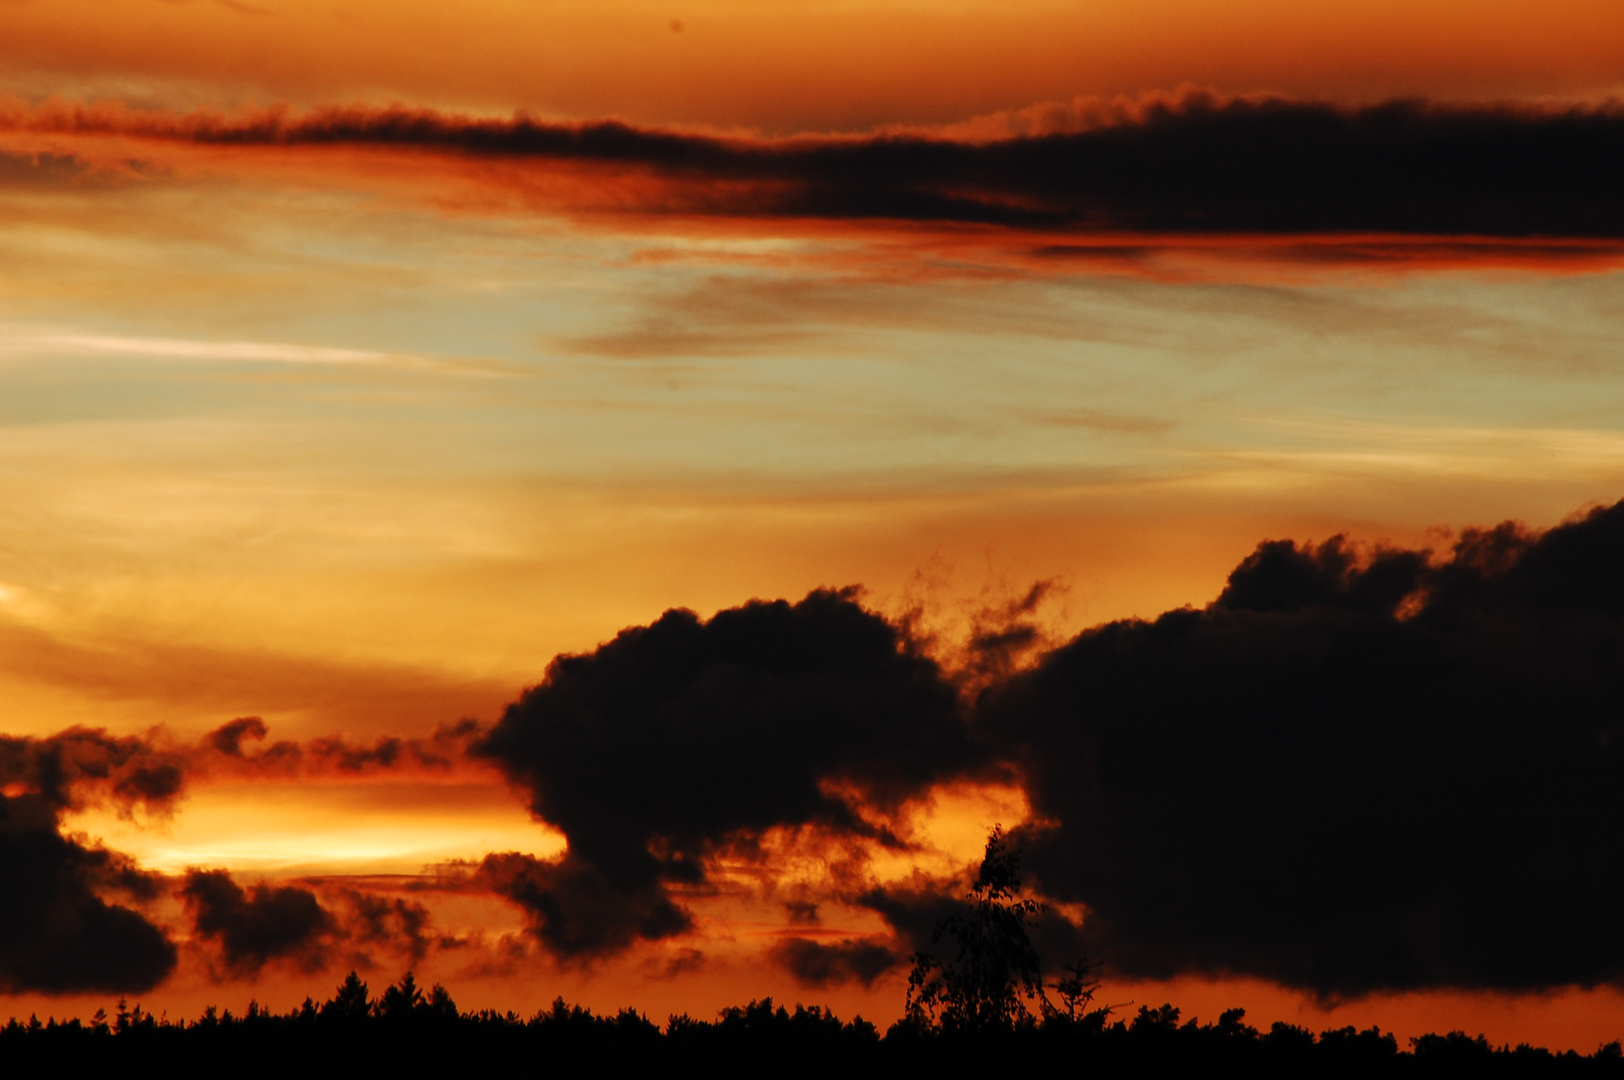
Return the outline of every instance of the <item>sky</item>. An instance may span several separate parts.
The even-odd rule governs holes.
[[[532,1011],[553,999],[697,1016],[770,994],[888,1023],[901,1015],[908,963],[1001,824],[1021,845],[1049,956],[1101,960],[1104,1000],[1328,1027],[1452,1030],[1589,1051],[1624,1034],[1624,945],[1604,906],[1623,879],[1614,675],[1624,634],[1618,499],[1624,498],[1624,24],[1612,2],[1008,2],[405,0],[0,0],[0,865],[0,1014],[87,1014],[123,995],[171,1015],[326,997],[352,966],[378,987],[411,970],[468,1006]]]

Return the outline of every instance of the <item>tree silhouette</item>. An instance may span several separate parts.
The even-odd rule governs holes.
[[[371,1011],[367,985],[353,969],[338,989],[334,997],[321,1007],[322,1018],[340,1021],[357,1022],[368,1017]]]
[[[405,1022],[411,1019],[413,1013],[424,1006],[425,1002],[423,995],[417,986],[413,973],[408,972],[398,984],[393,985],[386,989],[376,1004],[372,1006],[374,1014],[397,1023]]]
[[[909,981],[907,1012],[911,1021],[924,1027],[956,1032],[1010,1031],[1035,1021],[1029,1002],[1045,1017],[1054,1011],[1043,992],[1040,961],[1027,929],[1044,905],[1020,895],[1019,851],[1009,848],[999,825],[989,835],[978,875],[966,897],[965,909],[939,921],[932,936],[933,946],[950,939],[955,946],[952,956],[944,960],[929,952],[917,951]]]
[[[1062,968],[1068,975],[1050,985],[1060,996],[1061,1004],[1055,1013],[1056,1018],[1063,1018],[1070,1022],[1077,1022],[1087,1016],[1099,983],[1096,973],[1098,965],[1091,961],[1080,959]],[[1098,1015],[1101,1022],[1109,1011],[1108,1007]]]
[[[236,1080],[461,1074],[476,1066],[537,1065],[550,1075],[840,1077],[844,1080],[920,1075],[1126,1075],[1143,1080],[1232,1075],[1264,1080],[1479,1080],[1624,1080],[1624,1048],[1612,1041],[1590,1055],[1491,1044],[1460,1032],[1415,1037],[1405,1053],[1391,1033],[1347,1027],[1319,1034],[1280,1021],[1261,1033],[1235,1008],[1204,1026],[1172,1005],[1140,1009],[1132,1021],[1107,1022],[1108,1008],[1079,1013],[1094,981],[1088,964],[1072,965],[1059,983],[1061,1006],[1044,1007],[1033,969],[1005,962],[1002,994],[967,976],[973,963],[927,964],[919,989],[936,986],[914,1011],[943,1017],[932,1030],[984,1021],[973,1038],[922,1038],[919,1024],[899,1023],[884,1038],[861,1017],[845,1023],[824,1009],[796,1005],[793,1011],[766,999],[723,1010],[713,1022],[674,1015],[663,1030],[633,1008],[600,1015],[560,999],[529,1017],[487,1009],[461,1014],[441,985],[424,994],[410,974],[369,1003],[365,982],[353,973],[324,1005],[310,1000],[282,1015],[251,1003],[242,1017],[210,1006],[198,1021],[172,1020],[123,1004],[113,1016],[0,1024],[0,1074],[7,1080],[75,1076],[160,1075],[170,1080],[231,1074]],[[960,950],[984,959],[1022,934],[1034,906],[1020,899],[1013,858],[995,832],[987,873],[979,878],[960,919],[943,923],[943,940],[985,931],[984,949]],[[976,919],[980,901],[1012,918]],[[1044,1016],[1042,1025],[1029,1022],[1031,1001]],[[1065,983],[1079,1002],[1067,1013]],[[1033,959],[1018,948],[1004,960]]]

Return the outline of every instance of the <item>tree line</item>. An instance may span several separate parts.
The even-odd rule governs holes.
[[[1624,1078],[1624,1055],[1616,1041],[1588,1055],[1529,1047],[1497,1047],[1460,1033],[1420,1036],[1402,1050],[1392,1033],[1349,1027],[1319,1033],[1279,1022],[1263,1032],[1245,1023],[1243,1010],[1226,1011],[1215,1023],[1181,1022],[1180,1009],[1140,1007],[1130,1019],[1103,1007],[1069,1015],[1061,1009],[1012,1027],[950,1028],[905,1017],[883,1034],[864,1019],[842,1020],[827,1009],[796,1004],[792,1010],[767,999],[723,1010],[714,1020],[672,1015],[663,1026],[631,1009],[602,1015],[560,1000],[530,1016],[492,1010],[460,1011],[442,986],[423,992],[410,974],[374,999],[353,971],[331,998],[278,1013],[251,1004],[242,1016],[209,1008],[198,1020],[170,1020],[121,1004],[114,1015],[64,1021],[12,1020],[0,1030],[0,1070],[10,1077],[144,1068],[175,1077],[229,1072],[235,1076],[331,1076],[388,1071],[429,1072],[515,1066],[535,1075],[567,1075],[613,1068],[692,1069],[714,1075],[994,1075],[1036,1068],[1050,1074],[1161,1078],[1224,1070],[1256,1077],[1403,1078]]]

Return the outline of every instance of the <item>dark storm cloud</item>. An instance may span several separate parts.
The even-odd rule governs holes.
[[[1023,830],[1027,870],[1047,898],[1086,904],[1085,942],[1119,976],[1232,974],[1262,977],[1331,997],[1422,987],[1530,989],[1567,984],[1624,983],[1624,720],[1624,502],[1536,536],[1512,524],[1466,533],[1446,555],[1382,549],[1361,557],[1338,539],[1319,546],[1265,542],[1234,571],[1222,596],[1205,611],[1170,611],[1153,622],[1117,622],[1089,631],[983,697],[979,717],[1019,762],[1036,817],[1054,826]]]
[[[162,811],[179,792],[181,775],[176,760],[136,739],[111,737],[100,731],[73,729],[47,739],[0,737],[0,894],[0,992],[68,993],[92,991],[139,993],[158,985],[176,965],[176,949],[163,932],[135,909],[103,898],[115,894],[138,904],[155,899],[162,887],[158,878],[139,872],[127,858],[61,835],[60,814],[95,798],[103,798],[128,811],[139,805]]]
[[[179,892],[191,915],[197,934],[218,944],[226,968],[235,975],[252,976],[271,960],[291,959],[314,971],[323,966],[323,949],[337,930],[335,921],[311,890],[296,886],[273,886],[261,883],[244,890],[226,871],[191,871]]]
[[[555,956],[566,961],[583,960],[623,950],[638,940],[659,940],[691,929],[691,918],[667,894],[659,882],[652,879],[631,886],[614,881],[598,867],[570,854],[552,863],[518,853],[488,854],[474,876],[477,883],[513,902],[525,912],[531,933]]]
[[[628,629],[593,653],[554,659],[544,681],[511,706],[474,752],[494,760],[528,796],[534,812],[568,836],[569,854],[555,865],[513,855],[488,859],[481,872],[531,914],[536,935],[560,956],[590,955],[681,932],[689,923],[669,887],[703,885],[706,857],[729,845],[747,852],[748,841],[777,826],[816,826],[838,833],[895,842],[855,813],[850,795],[887,809],[942,779],[980,767],[955,693],[934,662],[914,652],[898,628],[860,606],[851,592],[820,591],[796,603],[755,601],[704,621],[689,611],[670,611],[650,626]]]
[[[786,970],[803,986],[822,987],[841,985],[855,981],[869,987],[875,980],[901,963],[902,957],[887,945],[865,939],[849,939],[828,943],[801,937],[781,939],[770,951],[771,959]]]
[[[295,958],[314,971],[322,966],[322,948],[335,930],[335,921],[309,889],[290,885],[256,885],[244,889],[224,870],[192,870],[179,890],[199,935],[215,941],[231,974],[255,975],[268,961]]]
[[[961,912],[961,899],[965,890],[956,882],[931,880],[920,877],[904,884],[872,888],[850,899],[854,905],[872,910],[885,921],[901,944],[902,950],[910,953],[933,948],[934,931],[945,919]]]
[[[85,846],[59,833],[55,809],[36,794],[0,798],[0,991],[12,993],[145,992],[163,980],[176,965],[176,949],[163,932],[134,909],[102,899],[102,893],[123,893],[135,900],[152,899],[157,884],[116,853]]]
[[[428,910],[415,901],[348,888],[318,890],[299,883],[278,885],[259,883],[245,887],[224,870],[191,870],[177,889],[198,936],[211,942],[218,955],[217,977],[252,978],[273,961],[313,971],[339,966],[372,966],[378,949],[415,964],[421,962],[434,943]]]
[[[908,134],[775,141],[711,137],[604,122],[559,125],[530,119],[480,120],[421,110],[328,109],[297,117],[277,111],[241,119],[58,109],[22,125],[45,130],[132,135],[218,146],[375,147],[501,160],[600,167],[662,181],[627,204],[634,211],[742,217],[791,217],[948,222],[1154,234],[1407,234],[1500,237],[1617,238],[1624,228],[1624,108],[1448,105],[1409,100],[1356,109],[1279,98],[1231,99],[1195,94],[1121,111],[1085,129],[978,142]]]

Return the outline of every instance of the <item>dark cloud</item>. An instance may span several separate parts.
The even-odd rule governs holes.
[[[901,957],[889,946],[867,939],[845,939],[830,944],[803,937],[781,939],[770,951],[771,959],[787,971],[802,985],[812,987],[836,986],[856,981],[867,987],[901,962]]]
[[[0,788],[36,793],[57,809],[78,809],[89,803],[107,803],[127,814],[139,806],[152,813],[168,813],[182,794],[188,779],[222,774],[289,779],[318,776],[448,772],[464,760],[468,744],[483,735],[479,721],[468,719],[439,726],[426,737],[385,736],[364,744],[341,736],[321,737],[300,742],[281,740],[258,746],[268,737],[268,726],[257,716],[231,720],[192,744],[174,744],[161,730],[142,736],[113,736],[102,730],[76,727],[45,738],[0,736]]]
[[[0,736],[0,992],[144,992],[161,982],[175,967],[178,952],[164,931],[133,907],[107,900],[110,895],[137,905],[156,899],[166,890],[162,877],[140,872],[128,858],[62,834],[62,813],[97,805],[161,815],[171,811],[190,777],[227,771],[241,775],[290,777],[392,771],[443,771],[453,767],[479,726],[471,721],[444,726],[426,738],[385,738],[364,746],[339,738],[274,743],[255,752],[243,745],[267,737],[264,722],[250,717],[231,721],[192,745],[174,745],[159,732],[138,738],[78,727],[44,738]],[[349,949],[347,962],[365,964],[380,947],[417,963],[430,947],[427,911],[420,904],[347,890],[330,910],[308,888],[258,886],[245,890],[222,871],[193,871],[179,888],[198,935],[216,944],[225,974],[253,976],[270,960],[287,960],[311,968],[327,965],[329,948]]]
[[[478,883],[518,905],[526,913],[531,931],[552,954],[566,960],[582,959],[623,950],[639,939],[657,940],[688,931],[692,920],[653,878],[633,886],[616,881],[596,866],[570,853],[553,863],[518,853],[488,854],[475,876]]]
[[[792,925],[809,926],[816,926],[820,923],[819,903],[805,900],[793,900],[784,903],[784,907],[787,918]]]
[[[970,686],[980,687],[1008,677],[1033,651],[1049,643],[1037,616],[1039,609],[1057,587],[1051,580],[1034,583],[1024,594],[1005,601],[985,605],[972,615],[970,634],[959,668],[961,680]]]
[[[178,891],[198,936],[212,942],[218,952],[217,978],[253,978],[268,964],[277,962],[312,971],[344,966],[366,968],[375,967],[380,950],[411,965],[419,964],[440,940],[433,933],[427,908],[417,901],[348,887],[322,888],[320,880],[278,885],[259,883],[245,888],[225,870],[193,870],[187,874]]]
[[[709,959],[703,951],[693,948],[683,948],[677,950],[671,955],[661,958],[652,958],[644,964],[644,969],[650,973],[651,977],[663,980],[671,980],[700,971],[707,966]]]
[[[110,801],[126,813],[138,805],[159,813],[166,812],[183,789],[185,754],[138,737],[114,737],[102,730],[76,727],[45,738],[0,736],[0,787],[37,795],[56,811],[79,808],[89,801]]]
[[[204,739],[205,743],[217,751],[230,757],[239,758],[244,756],[243,740],[264,740],[268,734],[268,727],[261,718],[252,716],[235,719],[210,732]]]
[[[442,727],[426,738],[386,738],[360,745],[336,737],[298,743],[282,741],[252,751],[244,743],[265,740],[268,728],[256,717],[233,720],[191,745],[175,746],[159,733],[142,738],[77,727],[46,738],[0,736],[0,989],[54,992],[97,990],[139,994],[160,982],[176,965],[176,950],[163,931],[132,908],[107,902],[102,895],[121,892],[136,902],[154,899],[162,890],[161,877],[140,873],[127,858],[61,835],[62,812],[107,804],[122,812],[169,813],[190,777],[228,772],[236,775],[292,777],[451,769],[479,728],[472,720]],[[428,950],[427,911],[419,904],[346,890],[343,904],[329,910],[309,888],[257,885],[245,891],[225,871],[192,871],[179,888],[198,935],[216,944],[223,973],[251,977],[271,960],[285,960],[310,968],[327,966],[330,948],[350,949],[349,962],[365,965],[378,947],[417,962]]]
[[[101,894],[121,892],[136,900],[151,900],[157,888],[155,879],[140,873],[122,856],[63,837],[57,827],[57,809],[36,794],[0,798],[0,991],[11,993],[144,992],[161,982],[174,968],[178,953],[164,933],[136,910],[104,900]]]
[[[436,940],[431,931],[429,911],[420,903],[399,897],[381,896],[353,890],[345,890],[344,896],[352,910],[343,925],[343,934],[353,948],[364,949],[380,948],[400,954],[414,965],[421,963]],[[363,966],[370,966],[371,958],[363,953],[359,958]]]
[[[189,756],[188,767],[197,772],[225,772],[241,775],[292,778],[323,775],[364,774],[383,772],[446,772],[463,759],[468,744],[483,733],[479,721],[468,719],[439,726],[426,738],[387,736],[368,744],[354,743],[343,737],[323,737],[301,742],[283,740],[252,748],[244,743],[260,743],[268,737],[268,726],[257,716],[237,718],[207,734]]]
[[[1118,622],[1090,630],[981,698],[979,719],[1019,761],[1036,818],[1053,826],[1022,830],[1029,875],[1050,899],[1086,905],[1085,942],[1118,976],[1255,975],[1332,997],[1430,986],[1522,990],[1569,984],[1624,983],[1624,923],[1616,914],[1624,872],[1624,502],[1538,535],[1513,524],[1468,532],[1444,555],[1398,550],[1358,552],[1339,538],[1317,546],[1268,541],[1240,565],[1209,609],[1170,611],[1153,622]]]
[[[1624,112],[1617,105],[1572,107],[1449,105],[1408,100],[1355,109],[1278,98],[1232,99],[1195,94],[1115,112],[1084,128],[977,143],[910,133],[775,141],[710,137],[603,122],[565,125],[528,119],[479,120],[422,110],[328,109],[298,117],[275,111],[244,118],[60,110],[34,118],[33,128],[126,134],[223,146],[361,146],[610,169],[662,182],[647,189],[639,209],[705,215],[932,221],[1150,234],[1397,234],[1496,237],[1620,237],[1624,228]]]
[[[796,603],[758,601],[719,613],[707,622],[688,611],[670,611],[650,626],[628,629],[591,654],[556,658],[543,681],[510,707],[474,752],[494,760],[529,797],[533,811],[568,837],[568,855],[555,865],[511,855],[489,858],[481,873],[533,915],[537,936],[559,955],[579,957],[686,930],[689,921],[669,892],[671,884],[701,885],[705,857],[730,844],[748,853],[749,839],[777,826],[816,826],[836,833],[890,841],[854,811],[852,797],[889,809],[935,782],[979,766],[955,691],[935,663],[912,650],[899,628],[860,606],[852,592],[819,591]]]
[[[962,911],[961,897],[965,891],[962,882],[933,880],[917,875],[914,881],[889,886],[872,888],[850,899],[854,905],[874,911],[889,925],[904,951],[911,952],[932,949],[935,930],[945,919]]]
[[[179,759],[138,739],[112,737],[102,731],[77,728],[46,738],[0,737],[0,992],[144,992],[161,982],[176,965],[177,951],[162,930],[133,908],[104,899],[113,894],[138,904],[155,899],[161,890],[160,878],[140,872],[126,857],[62,835],[61,813],[105,800],[126,813],[139,806],[162,813],[181,791]]]
[[[189,777],[228,771],[241,775],[291,777],[389,771],[442,771],[452,767],[479,729],[473,721],[444,726],[426,738],[385,738],[365,746],[336,738],[274,743],[253,753],[243,743],[265,739],[267,728],[257,717],[233,720],[192,745],[174,746],[159,732],[146,737],[114,736],[98,729],[74,728],[46,738],[0,736],[0,991],[140,993],[162,981],[176,965],[177,951],[164,932],[136,910],[104,899],[117,894],[137,903],[154,900],[165,890],[162,877],[140,872],[128,858],[62,835],[61,815],[93,805],[110,805],[121,813],[166,814],[174,807]],[[288,960],[313,969],[328,964],[328,947],[350,949],[350,962],[368,964],[371,950],[385,948],[416,963],[429,949],[428,913],[420,904],[345,890],[342,904],[329,910],[309,888],[257,885],[245,891],[224,871],[192,871],[179,888],[198,935],[216,943],[226,974],[253,976],[270,960]]]
[[[508,852],[448,871],[445,887],[487,889],[522,908],[530,931],[508,949],[582,963],[692,929],[682,897],[720,888],[708,868],[766,858],[775,828],[842,851],[900,842],[875,821],[944,780],[1020,775],[1038,824],[1017,831],[1029,885],[1053,905],[1033,932],[1053,963],[1098,956],[1111,976],[1236,975],[1269,979],[1335,999],[1379,991],[1447,987],[1511,991],[1624,982],[1624,926],[1615,913],[1624,873],[1624,502],[1539,533],[1511,523],[1465,532],[1445,551],[1268,540],[1242,561],[1210,607],[1097,627],[1050,651],[1036,614],[1046,587],[982,606],[952,672],[924,654],[918,627],[864,610],[853,591],[816,591],[797,603],[754,601],[707,619],[675,610],[586,654],[560,657],[490,730],[458,724],[417,740],[270,742],[264,723],[245,716],[186,748],[78,728],[47,739],[0,738],[0,986],[18,990],[140,992],[174,967],[175,947],[136,910],[159,886],[124,859],[61,835],[60,814],[98,800],[130,811],[170,807],[193,771],[286,776],[454,767],[463,754],[494,764],[569,844],[557,861]],[[243,887],[223,872],[193,871],[181,888],[196,928],[230,975],[251,976],[273,961],[310,966],[384,949],[417,962],[436,944],[423,907],[397,898],[292,885]],[[894,930],[894,941],[827,940],[811,929],[776,944],[769,958],[811,985],[874,981],[910,950],[930,947],[933,929],[961,903],[964,884],[923,879],[865,892],[861,870],[844,865],[822,892],[796,891],[786,908],[801,925],[816,925],[819,902],[870,908]]]
[[[270,961],[289,959],[312,971],[325,966],[325,948],[338,930],[334,919],[311,890],[297,886],[273,886],[262,883],[245,890],[225,871],[193,871],[189,872],[180,891],[198,934],[217,943],[227,970],[234,975],[253,976]]]

